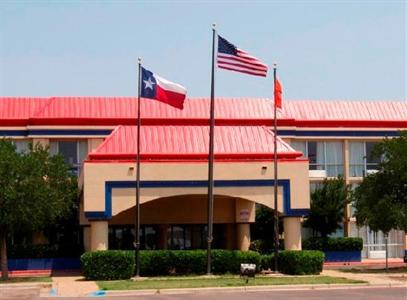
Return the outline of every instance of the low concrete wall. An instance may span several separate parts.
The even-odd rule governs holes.
[[[8,267],[10,271],[31,270],[76,270],[80,269],[80,258],[37,258],[33,259],[8,259]]]
[[[325,255],[325,262],[360,262],[361,260],[361,251],[324,251]]]

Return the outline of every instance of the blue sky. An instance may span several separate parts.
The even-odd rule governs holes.
[[[141,55],[145,67],[170,80],[183,84],[188,90],[189,96],[209,96],[210,88],[211,38],[211,23],[216,22],[219,33],[240,48],[261,59],[270,66],[274,62],[278,62],[278,73],[284,87],[284,99],[295,99],[406,100],[406,4],[405,0],[395,1],[321,1],[114,1],[12,1],[2,0],[0,4],[0,96],[57,96],[68,95],[101,96],[126,96],[137,95],[137,57]],[[272,77],[260,78],[222,70],[216,70],[216,96],[239,96],[270,97],[272,90]]]

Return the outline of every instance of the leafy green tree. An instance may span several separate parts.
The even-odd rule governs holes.
[[[251,227],[251,233],[252,241],[250,249],[256,251],[263,253],[270,253],[274,248],[274,213],[273,209],[272,209],[260,204],[256,204],[256,216],[255,223]],[[279,218],[279,233],[281,234],[283,231],[283,225],[282,218]],[[280,242],[280,246],[284,245]]]
[[[349,201],[349,188],[342,177],[339,177],[334,179],[325,179],[321,186],[316,189],[311,195],[311,200],[310,213],[303,226],[313,229],[314,232],[318,232],[323,238],[334,232],[341,227],[339,223],[343,222],[345,208]]]
[[[76,178],[69,173],[69,168],[60,155],[49,157],[48,150],[39,144],[33,146],[25,153],[17,153],[15,148],[11,141],[3,139],[0,142],[0,246],[2,279],[8,279],[7,254],[7,236],[11,236],[17,232],[32,231],[39,230],[61,218],[68,215],[74,206],[77,195],[77,185]]]
[[[382,231],[386,236],[391,229],[397,229],[407,230],[407,132],[402,132],[398,138],[389,139],[385,139],[374,148],[373,155],[382,158],[379,164],[378,172],[367,176],[353,194],[354,205],[356,209],[355,217],[359,226],[367,225],[374,231]]]

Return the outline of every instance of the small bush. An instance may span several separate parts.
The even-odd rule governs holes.
[[[363,248],[363,241],[361,238],[349,237],[343,237],[339,238],[311,238],[304,240],[302,245],[304,249],[308,250],[331,251],[361,251]]]
[[[279,253],[279,261],[278,266],[281,273],[292,275],[299,275],[318,274],[322,271],[324,260],[324,253],[320,251],[309,250],[299,251],[291,251],[287,250]]]
[[[275,264],[274,258],[274,254],[269,254],[267,255],[262,255],[261,258],[260,266],[261,270],[274,270]]]
[[[145,251],[140,251],[140,274],[143,276],[156,276],[167,275],[171,273],[171,263],[172,259],[171,252],[166,250],[157,250],[151,251],[147,250]]]
[[[85,252],[81,257],[81,266],[83,274],[87,280],[111,280],[128,279],[132,277],[134,273],[135,263],[135,255],[134,251],[108,250],[104,251]]]
[[[260,270],[260,254],[256,252],[252,251],[225,250],[212,250],[212,269],[213,273],[218,274],[231,273],[236,274],[240,273],[240,264],[247,263],[256,264],[257,269]]]
[[[207,252],[203,250],[175,250],[171,253],[173,256],[173,260],[172,264],[173,266],[173,270],[177,275],[194,274],[203,274],[206,272],[207,264]]]

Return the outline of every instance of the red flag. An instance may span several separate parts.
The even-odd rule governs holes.
[[[274,89],[274,100],[276,107],[280,108],[281,110],[282,106],[282,87],[280,81],[277,79],[276,78]]]

